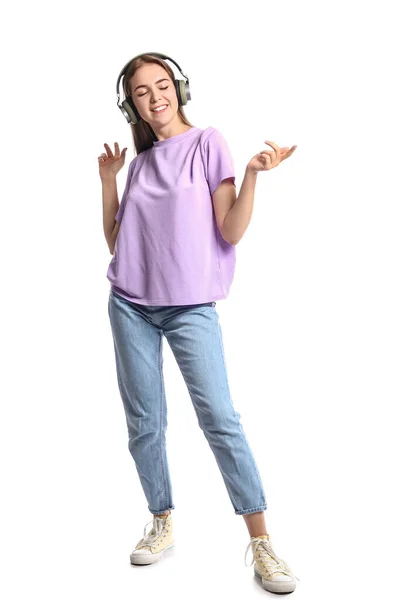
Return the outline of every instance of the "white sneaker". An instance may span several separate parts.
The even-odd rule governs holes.
[[[284,561],[276,555],[273,549],[268,534],[256,537],[252,537],[247,547],[245,557],[245,562],[246,566],[250,566],[254,563],[254,572],[256,576],[260,578],[264,589],[274,593],[289,593],[294,591],[296,587],[296,583],[295,579],[299,580]],[[246,561],[247,553],[251,546],[253,553],[253,561],[248,565]]]
[[[171,512],[167,515],[154,515],[152,520],[147,523],[144,529],[144,536],[137,544],[130,556],[130,560],[131,564],[150,564],[156,562],[162,558],[164,552],[175,545],[172,532],[172,517]],[[153,524],[152,529],[146,535],[146,526],[152,522]]]

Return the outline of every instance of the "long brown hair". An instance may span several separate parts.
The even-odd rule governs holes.
[[[149,63],[155,63],[162,66],[173,82],[175,78],[174,73],[169,65],[161,59],[150,54],[144,54],[133,60],[127,69],[123,77],[123,81],[122,85],[125,97],[129,97],[133,101],[129,87],[129,81],[139,67]],[[153,146],[153,142],[158,140],[151,126],[143,118],[135,124],[130,124],[133,140],[134,147],[138,155],[145,150]],[[182,122],[189,126],[193,126],[187,118],[184,112],[183,107],[178,105],[178,114]]]

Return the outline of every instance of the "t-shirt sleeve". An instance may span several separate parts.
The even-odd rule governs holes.
[[[217,129],[213,129],[213,132],[210,134],[205,142],[204,155],[204,160],[205,172],[211,196],[219,186],[223,179],[232,178],[235,185],[235,176],[234,161],[227,142],[221,133]]]
[[[127,178],[124,191],[120,203],[119,208],[116,214],[115,219],[117,222],[121,223],[129,190],[132,178],[132,176],[137,156],[131,162],[129,166],[128,171]]]

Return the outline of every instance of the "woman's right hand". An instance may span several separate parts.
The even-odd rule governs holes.
[[[115,151],[115,156],[112,152],[108,144],[104,143],[106,153],[101,154],[98,158],[99,168],[99,173],[102,180],[107,178],[114,177],[124,165],[127,148],[125,148],[120,152],[118,143],[114,141]]]

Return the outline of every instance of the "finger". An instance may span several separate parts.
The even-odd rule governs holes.
[[[281,158],[282,160],[291,156],[297,147],[298,146],[293,146],[292,148],[288,150],[286,154],[282,157]]]
[[[291,156],[292,156],[292,155],[294,151],[295,150],[290,150],[289,152],[282,157],[281,156],[281,160],[284,160]]]
[[[259,154],[264,155],[269,155],[271,158],[275,156],[275,152],[273,151],[264,150]]]
[[[108,144],[106,143],[104,143],[104,145],[106,149],[107,155],[108,157],[112,157],[113,155],[113,154]]]
[[[115,155],[118,156],[116,155],[120,156],[120,151],[119,147],[118,142],[114,142],[115,150]]]
[[[279,151],[279,146],[275,143],[274,142],[265,140],[264,143],[268,144],[269,145],[273,148],[274,148],[275,151]]]
[[[272,159],[274,165],[278,163],[279,162],[280,148],[278,145],[271,141],[265,140],[264,142],[274,148],[274,155]]]
[[[272,159],[270,155],[269,154],[267,155],[263,155],[262,157],[264,160],[264,168],[267,168],[268,166],[268,165],[272,164]]]

